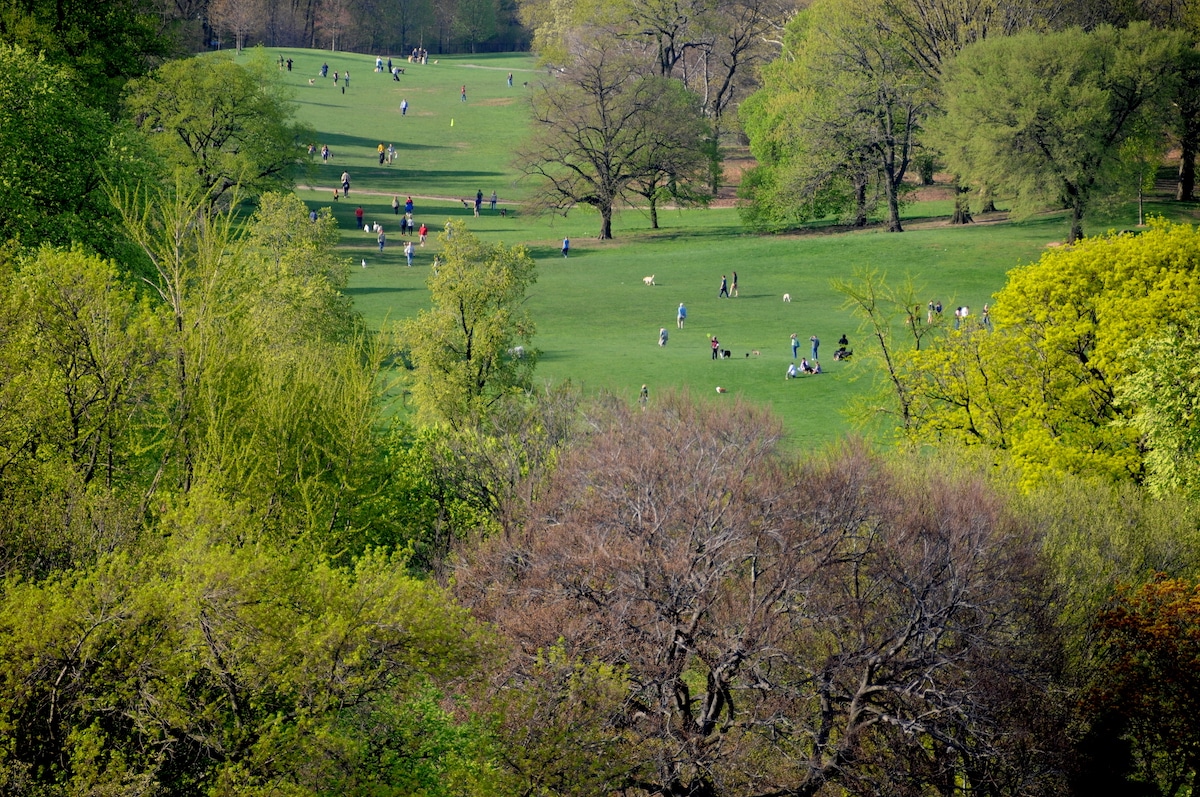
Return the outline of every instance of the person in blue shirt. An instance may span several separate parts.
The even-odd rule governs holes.
[[[678,308],[677,319],[677,327],[683,330],[687,316],[687,310],[684,304],[680,303]]]

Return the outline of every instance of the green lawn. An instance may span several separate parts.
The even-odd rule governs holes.
[[[298,195],[313,206],[332,206],[345,232],[342,244],[355,263],[348,292],[371,325],[410,316],[429,303],[424,281],[446,218],[460,218],[480,237],[526,246],[541,268],[528,302],[538,324],[539,380],[607,389],[634,400],[642,383],[649,385],[652,400],[664,390],[682,389],[725,402],[738,395],[770,404],[785,423],[796,446],[823,446],[849,429],[843,408],[870,385],[873,376],[856,361],[837,363],[831,358],[837,337],[846,332],[857,350],[867,345],[830,281],[872,267],[896,280],[912,273],[927,299],[940,299],[948,309],[964,303],[978,309],[1002,285],[1008,268],[1037,258],[1047,243],[1061,239],[1067,228],[1061,216],[1047,216],[1020,223],[982,223],[952,228],[936,220],[950,212],[949,202],[916,203],[906,210],[912,228],[900,235],[878,231],[762,236],[746,232],[732,208],[660,212],[661,230],[651,231],[646,213],[627,209],[615,219],[615,241],[597,242],[598,216],[584,208],[565,217],[530,217],[516,203],[529,189],[517,181],[511,155],[526,134],[524,81],[541,77],[531,57],[516,55],[450,56],[424,66],[398,62],[406,70],[399,82],[374,71],[374,56],[299,50],[269,50],[295,59],[294,70],[284,78],[294,85],[299,117],[314,129],[314,144],[328,144],[335,157],[300,180]],[[430,240],[409,270],[390,205],[393,196],[414,197],[416,222],[430,225]],[[790,381],[783,379],[791,355],[787,339],[795,331],[804,343],[817,334],[825,375]],[[499,193],[506,217],[485,207],[480,219],[458,201],[478,191]],[[380,255],[374,235],[356,231],[353,210],[361,203],[367,220],[385,223],[390,245]],[[351,71],[351,84],[344,94],[329,79],[308,85],[323,61],[338,72]],[[1121,209],[1114,218],[1091,223],[1090,231],[1133,225],[1133,211]],[[739,272],[739,298],[717,298],[721,275]],[[351,195],[334,204],[331,192],[343,169],[352,175]],[[399,154],[394,166],[379,166],[375,148],[379,143],[394,143]],[[716,335],[734,358],[714,363],[709,356],[708,335]],[[690,310],[686,330],[676,330],[675,313],[680,301]],[[1165,203],[1151,209],[1177,217],[1194,209]],[[558,251],[564,234],[572,239],[571,257],[563,259]],[[658,330],[665,326],[671,338],[664,349],[657,345]],[[402,118],[398,106],[406,97],[410,110]],[[459,89],[465,83],[469,101],[461,103]],[[657,286],[642,284],[652,274]]]

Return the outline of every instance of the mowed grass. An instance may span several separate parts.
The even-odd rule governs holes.
[[[740,397],[770,406],[783,421],[792,443],[801,448],[825,446],[851,429],[845,410],[874,384],[877,376],[861,356],[844,363],[831,358],[839,335],[847,334],[860,354],[870,346],[832,283],[865,268],[883,272],[894,282],[912,275],[924,300],[941,300],[947,312],[964,303],[976,312],[1003,285],[1007,270],[1036,259],[1050,242],[1060,240],[1067,230],[1061,216],[953,227],[943,223],[949,202],[914,203],[906,209],[910,230],[896,235],[875,230],[768,236],[749,233],[731,208],[659,211],[661,230],[651,230],[647,213],[631,208],[617,215],[613,241],[597,242],[598,216],[583,208],[564,217],[532,217],[519,204],[531,188],[518,181],[512,155],[528,133],[526,82],[542,76],[531,57],[518,55],[449,56],[423,66],[395,60],[405,71],[399,82],[374,71],[374,56],[299,50],[268,50],[294,59],[293,72],[284,76],[294,86],[299,118],[313,128],[316,147],[328,143],[335,157],[301,179],[297,194],[313,207],[331,206],[343,229],[343,247],[354,263],[348,292],[371,326],[410,317],[430,304],[425,282],[446,219],[459,218],[480,238],[525,246],[539,264],[539,277],[527,300],[538,327],[535,344],[542,354],[536,377],[543,383],[571,382],[588,390],[608,390],[633,402],[645,383],[653,401],[666,390],[684,390],[718,402]],[[430,226],[429,240],[408,269],[391,197],[414,197],[416,223]],[[785,381],[791,332],[802,338],[801,356],[808,356],[811,335],[819,337],[823,375]],[[384,223],[389,242],[381,254],[374,234],[357,231],[353,211],[361,204],[366,221]],[[351,83],[345,94],[328,79],[308,85],[324,61],[341,73],[350,68]],[[1120,208],[1112,218],[1090,224],[1091,232],[1133,226],[1132,208]],[[721,276],[739,272],[739,297],[717,298]],[[334,204],[331,192],[343,170],[351,174],[351,195]],[[1153,204],[1150,210],[1189,219],[1194,206]],[[392,166],[379,166],[376,146],[393,143],[399,155]],[[478,218],[458,200],[473,198],[477,189],[485,194],[484,210]],[[732,359],[712,361],[708,336],[715,334]],[[676,309],[681,301],[689,308],[686,328],[676,329]],[[486,200],[495,189],[507,214],[491,211]],[[572,239],[570,258],[558,252],[564,235]],[[668,346],[657,346],[659,328],[668,329]],[[408,115],[400,117],[400,99],[409,100]],[[460,102],[460,87],[466,84],[468,100]],[[656,286],[642,283],[653,274]]]

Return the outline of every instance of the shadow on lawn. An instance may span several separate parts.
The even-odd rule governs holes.
[[[322,135],[321,140],[317,142],[318,154],[314,156],[317,166],[322,165],[318,151],[323,144],[330,147],[332,157],[328,165],[337,166],[340,151],[361,147],[374,153],[381,140],[374,138],[369,138],[338,133],[330,133]],[[405,154],[418,150],[432,150],[449,149],[441,145],[430,145],[407,142],[403,145]],[[390,142],[384,140],[385,145]]]
[[[361,296],[381,294],[388,294],[410,292],[414,288],[400,287],[370,286],[372,287],[350,287],[344,288],[341,292],[346,295],[353,296]]]

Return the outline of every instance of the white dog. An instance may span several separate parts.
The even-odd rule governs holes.
[[[308,85],[313,86],[315,85],[315,79],[311,78],[309,79],[308,80]]]
[[[790,293],[787,293],[783,294],[783,302],[790,303],[791,301]]]
[[[643,278],[643,283],[648,286],[652,286],[655,285],[655,276],[651,275]]]

